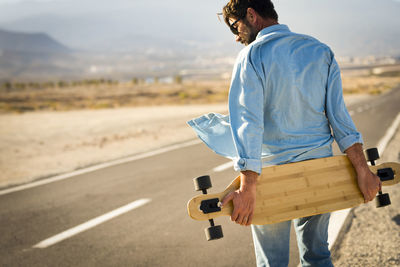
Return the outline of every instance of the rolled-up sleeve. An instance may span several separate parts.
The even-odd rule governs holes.
[[[341,151],[343,152],[352,145],[356,143],[363,143],[361,134],[357,131],[355,126],[348,112],[344,102],[343,95],[342,84],[339,67],[332,53],[331,56],[331,62],[329,70],[329,74],[327,83],[326,106],[326,114],[332,129],[334,137]]]
[[[261,157],[264,126],[264,113],[263,109],[264,95],[262,80],[256,71],[251,61],[248,53],[240,53],[234,68],[233,73],[229,96],[229,113],[231,125],[231,130],[234,144],[238,157],[234,159],[234,168],[238,171],[250,170],[260,174],[262,167]]]

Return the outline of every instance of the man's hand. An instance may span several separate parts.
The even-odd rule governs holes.
[[[239,189],[235,191],[228,194],[222,201],[222,206],[223,206],[232,200],[234,209],[231,216],[231,220],[241,225],[250,225],[252,220],[255,205],[256,195],[256,183],[258,176],[258,174],[252,171],[242,171],[240,177],[241,175],[241,185]]]
[[[381,182],[379,177],[371,172],[367,164],[362,148],[362,144],[355,144],[350,147],[345,151],[348,157],[352,163],[357,173],[357,179],[359,188],[362,193],[364,197],[364,202],[366,203],[373,200],[380,189],[381,191]]]
[[[358,173],[357,174],[358,185],[360,189],[364,196],[364,203],[366,203],[373,200],[378,192],[379,191],[381,190],[381,182],[379,178],[379,177],[374,174],[368,169],[368,170],[364,172]]]

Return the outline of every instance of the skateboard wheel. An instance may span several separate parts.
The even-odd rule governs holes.
[[[201,176],[194,179],[193,179],[196,192],[197,191],[199,191],[206,190],[212,187],[210,176],[206,175],[205,176]]]
[[[366,150],[367,158],[368,161],[374,161],[379,159],[380,157],[379,158],[379,153],[377,148],[371,148]]]
[[[208,228],[205,229],[205,233],[207,240],[208,241],[215,240],[219,239],[223,237],[223,234],[221,225],[216,225],[218,226],[212,226]]]
[[[376,198],[376,207],[378,208],[387,206],[391,204],[390,198],[388,193],[384,193],[386,194],[379,194]]]

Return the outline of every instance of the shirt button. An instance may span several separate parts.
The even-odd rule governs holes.
[[[245,162],[245,160],[244,159],[240,159],[238,162],[239,165],[244,166]]]

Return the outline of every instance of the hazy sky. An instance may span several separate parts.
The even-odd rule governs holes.
[[[31,32],[46,32],[67,45],[77,47],[89,46],[107,40],[120,40],[129,35],[144,35],[200,42],[222,41],[227,42],[233,42],[234,38],[224,24],[218,22],[216,15],[227,1],[223,0],[206,0],[200,1],[180,0],[40,0],[0,0],[0,28]],[[342,55],[364,51],[382,51],[400,55],[400,0],[274,0],[280,23],[288,25],[292,31],[308,34],[318,38],[332,47]]]

